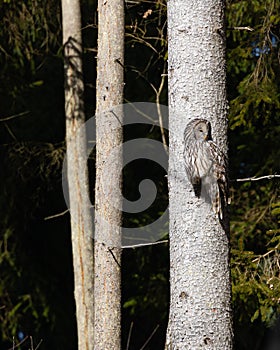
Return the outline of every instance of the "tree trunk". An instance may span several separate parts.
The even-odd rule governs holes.
[[[206,349],[225,350],[232,349],[231,291],[229,261],[229,245],[227,234],[208,204],[195,197],[192,187],[186,177],[183,158],[183,132],[188,122],[198,117],[207,119],[211,122],[213,138],[222,150],[227,154],[227,117],[225,49],[224,0],[169,0],[168,5],[169,68],[170,160],[169,165],[170,221],[170,272],[171,294],[169,322],[166,344],[166,349]]]
[[[63,39],[64,51],[65,79],[65,102],[66,124],[67,166],[67,171],[69,194],[69,198],[71,217],[71,233],[73,258],[76,312],[78,335],[78,350],[88,350],[93,349],[94,328],[93,271],[93,245],[92,218],[90,214],[88,177],[87,168],[87,159],[85,134],[82,127],[85,121],[83,96],[84,88],[82,77],[82,47],[81,28],[80,7],[79,0],[62,0]]]
[[[123,104],[123,73],[124,51],[124,9],[122,0],[113,0],[107,1],[99,0],[98,5],[98,43],[97,72],[96,145],[96,173],[95,196],[95,319],[95,350],[116,350],[121,348],[121,215],[121,189],[122,155],[120,147],[122,143],[122,107],[114,108],[114,112],[110,112],[110,108]]]

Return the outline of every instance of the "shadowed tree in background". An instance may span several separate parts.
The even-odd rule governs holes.
[[[172,0],[168,3],[169,91],[169,99],[170,161],[169,165],[170,231],[170,282],[171,293],[169,321],[166,344],[166,349],[213,349],[228,350],[232,349],[231,287],[230,282],[228,231],[213,212],[210,205],[202,199],[196,197],[185,173],[183,157],[183,131],[188,123],[196,118],[204,118],[212,123],[212,136],[220,148],[227,154],[227,118],[225,49],[224,0],[194,0]]]
[[[65,103],[66,125],[67,169],[70,210],[71,214],[71,234],[73,258],[74,278],[76,310],[76,315],[78,334],[78,350],[88,350],[93,349],[94,336],[93,277],[93,246],[92,219],[90,214],[88,177],[87,168],[86,138],[83,126],[85,121],[83,95],[84,91],[82,68],[82,45],[80,4],[79,0],[62,0],[63,39],[64,51],[65,79]]]

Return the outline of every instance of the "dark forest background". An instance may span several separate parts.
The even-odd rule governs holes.
[[[0,194],[0,349],[8,349],[21,342],[19,349],[76,349],[76,332],[69,216],[63,197],[61,181],[62,164],[65,151],[65,131],[61,11],[59,2],[54,0],[0,0],[0,72],[1,76],[0,97]],[[273,0],[227,0],[226,7],[228,91],[229,106],[229,148],[231,191],[231,258],[236,350],[265,349],[268,342],[280,336],[277,332],[280,303],[280,227],[279,178],[264,178],[257,181],[236,181],[236,179],[280,174],[280,15],[280,3]],[[122,297],[123,313],[122,319],[123,349],[163,349],[168,316],[169,286],[169,262],[168,243],[123,251]],[[167,34],[166,4],[164,0],[142,1],[126,0],[125,102],[139,101],[167,103]],[[151,209],[141,214],[123,217],[126,226],[140,225],[157,217],[168,204],[166,177],[162,169],[150,162],[138,161],[124,169],[124,192],[130,200],[137,199],[139,181],[148,177],[154,180],[158,188],[158,198]],[[85,102],[87,118],[93,117],[95,110],[95,94],[97,35],[97,12],[95,0],[82,0],[84,55]],[[161,140],[160,130],[135,124],[125,129],[125,139],[147,137]],[[92,194],[94,187],[94,155],[89,162]]]

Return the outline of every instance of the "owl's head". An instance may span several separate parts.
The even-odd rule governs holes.
[[[204,119],[197,119],[193,120],[193,128],[194,136],[197,141],[205,141],[210,140],[212,139],[211,132],[211,126],[210,122]]]

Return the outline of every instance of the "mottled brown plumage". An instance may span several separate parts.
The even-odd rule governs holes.
[[[227,169],[227,159],[223,153],[212,139],[210,122],[204,119],[193,119],[186,127],[184,134],[184,157],[186,173],[189,180],[193,186],[196,197],[202,197],[206,202],[210,203],[214,211],[218,216],[220,220],[224,219],[225,209],[228,203],[228,185],[226,169]]]

